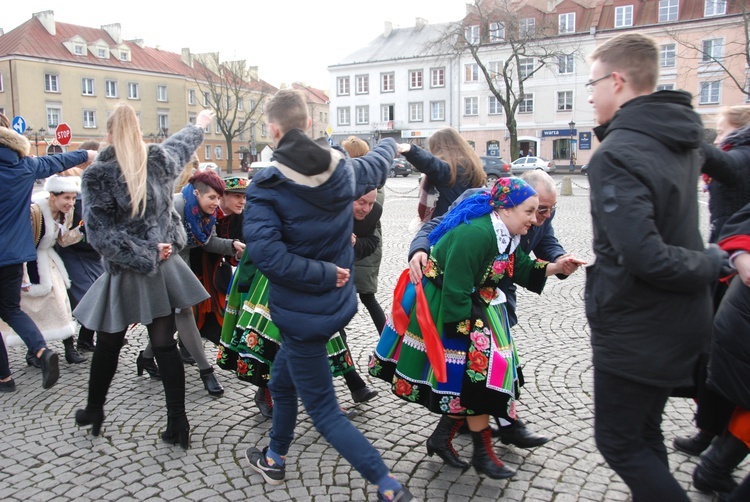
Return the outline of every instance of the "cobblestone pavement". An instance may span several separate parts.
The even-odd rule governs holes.
[[[203,389],[196,366],[186,366],[187,403],[192,445],[188,452],[164,443],[157,437],[166,422],[162,383],[136,376],[135,358],[147,339],[142,326],[130,332],[109,397],[101,437],[74,426],[74,411],[85,404],[89,364],[61,365],[61,380],[52,390],[41,390],[39,370],[24,366],[25,347],[12,347],[9,355],[18,390],[11,394],[0,394],[0,499],[16,501],[121,500],[229,500],[316,501],[375,500],[375,490],[317,434],[305,412],[300,413],[297,437],[288,456],[287,482],[274,488],[248,468],[243,452],[248,446],[266,445],[270,422],[261,417],[252,403],[254,389],[221,370],[218,374],[227,391],[221,399],[211,399]],[[514,329],[527,378],[518,412],[531,428],[554,437],[547,445],[530,451],[496,444],[501,458],[518,472],[512,480],[497,481],[478,475],[471,469],[463,474],[426,455],[424,443],[438,419],[420,407],[404,403],[391,395],[381,380],[371,382],[381,393],[370,403],[354,405],[342,379],[335,380],[341,405],[359,412],[354,422],[376,446],[395,474],[423,501],[465,501],[514,500],[523,501],[629,500],[628,487],[606,466],[593,441],[592,371],[588,329],[583,306],[584,272],[580,271],[565,281],[551,278],[542,296],[521,291],[519,298],[519,325]],[[392,287],[405,264],[409,241],[408,224],[416,210],[416,177],[388,180],[383,223],[385,238],[378,299],[386,310],[390,309]],[[555,222],[555,230],[564,247],[585,259],[592,260],[587,178],[576,175],[573,179],[573,196],[561,196]],[[663,426],[674,473],[693,501],[709,501],[711,497],[696,492],[690,480],[696,460],[671,449],[671,439],[692,432],[693,404],[684,398],[669,401]],[[363,306],[347,329],[359,372],[366,377],[367,359],[378,337]],[[466,459],[471,455],[470,437],[459,436],[454,445]],[[705,196],[701,194],[702,226],[707,230]],[[739,468],[738,475],[748,473],[748,461]],[[209,343],[205,346],[211,357],[217,350]],[[62,352],[61,343],[53,342],[53,348]]]

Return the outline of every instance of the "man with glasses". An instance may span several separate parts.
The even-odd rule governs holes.
[[[567,254],[555,236],[552,221],[557,205],[557,193],[554,180],[543,170],[535,170],[523,174],[521,178],[531,185],[538,194],[539,200],[535,222],[526,235],[521,236],[519,247],[528,254],[533,253],[537,258],[554,262]],[[512,444],[521,448],[530,448],[542,445],[549,441],[548,437],[530,431],[520,419],[511,424],[497,418],[499,429],[493,432],[493,436],[499,436],[503,444]],[[410,273],[413,279],[421,280],[422,268],[427,262],[429,251],[429,234],[442,220],[444,215],[424,224],[411,243],[409,254]],[[515,285],[510,285],[505,297],[509,323],[511,327],[517,325]],[[487,188],[473,188],[465,191],[450,207],[449,211],[465,198],[482,191]],[[559,278],[564,279],[568,276],[560,274]]]
[[[594,373],[594,431],[597,447],[612,469],[619,474],[632,491],[633,501],[689,501],[687,494],[670,472],[661,426],[663,409],[673,388],[691,386],[699,355],[707,349],[712,319],[710,285],[717,279],[722,262],[722,251],[715,247],[705,250],[699,228],[696,182],[701,168],[700,149],[704,129],[700,118],[692,108],[690,94],[680,91],[654,91],[658,80],[659,50],[654,40],[640,33],[628,33],[610,39],[592,53],[588,88],[597,126],[594,131],[601,144],[591,159],[589,172],[595,263],[588,268],[585,298],[586,311],[591,333]]]

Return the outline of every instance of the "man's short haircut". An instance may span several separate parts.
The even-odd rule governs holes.
[[[309,117],[307,104],[304,95],[301,91],[290,89],[282,89],[275,94],[266,108],[266,112],[268,116],[268,121],[275,124],[285,133],[293,129],[307,130]]]
[[[590,57],[590,61],[599,61],[608,68],[608,71],[617,71],[623,73],[626,81],[638,92],[654,92],[659,76],[659,50],[655,40],[647,35],[635,32],[622,34],[609,40],[594,50]]]
[[[551,193],[556,193],[556,187],[554,179],[544,171],[539,169],[528,171],[522,174],[521,178],[534,188],[536,192],[545,191]]]

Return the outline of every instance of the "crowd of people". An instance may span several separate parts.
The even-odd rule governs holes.
[[[92,352],[86,406],[75,413],[75,423],[98,436],[104,423],[107,398],[129,325],[144,324],[150,340],[136,359],[136,371],[163,383],[167,417],[160,438],[189,449],[190,428],[185,405],[185,363],[196,364],[207,394],[219,398],[225,392],[205,352],[204,339],[218,345],[217,365],[257,389],[254,401],[261,415],[273,421],[265,446],[251,446],[243,452],[251,469],[272,485],[283,483],[301,401],[317,430],[377,491],[379,501],[414,500],[408,488],[397,479],[336,399],[332,377],[343,376],[354,403],[368,402],[378,394],[357,372],[345,329],[361,301],[371,316],[378,342],[368,364],[369,375],[387,383],[407,414],[418,404],[436,415],[436,426],[424,445],[427,454],[463,471],[470,467],[492,479],[511,478],[517,473],[502,461],[493,439],[522,448],[540,447],[550,440],[520,418],[523,348],[514,337],[517,285],[540,295],[550,275],[563,280],[588,263],[565,251],[552,227],[558,200],[554,179],[542,171],[500,179],[489,187],[478,155],[454,128],[444,128],[429,136],[427,148],[386,138],[372,147],[354,136],[335,147],[306,136],[311,122],[303,94],[283,89],[267,104],[266,114],[275,153],[271,165],[249,181],[198,170],[196,152],[214,115],[210,110],[160,144],[144,144],[135,109],[120,103],[109,116],[105,144],[87,143],[78,151],[46,157],[31,157],[29,143],[0,114],[0,180],[19,188],[3,199],[0,269],[1,292],[0,391],[15,392],[5,345],[21,339],[28,347],[27,364],[41,368],[43,388],[51,388],[59,378],[59,356],[46,343],[61,339],[66,362],[79,365]],[[591,334],[594,374],[594,439],[604,459],[629,487],[635,500],[688,500],[685,490],[671,474],[660,422],[670,395],[695,398],[697,434],[675,440],[676,449],[702,457],[692,477],[696,488],[734,501],[750,498],[750,475],[739,485],[732,472],[750,452],[750,343],[745,335],[750,307],[750,106],[734,106],[721,113],[715,146],[703,140],[704,127],[684,91],[654,91],[658,78],[658,48],[651,38],[634,32],[613,38],[593,51],[588,89],[600,145],[589,163],[595,262],[587,268],[585,307]],[[422,174],[415,217],[415,234],[387,316],[375,297],[383,244],[383,189],[393,158],[400,153]],[[699,232],[696,184],[701,173],[710,196],[711,234],[706,247]],[[473,448],[469,462],[452,446],[459,433],[471,434]],[[46,178],[44,191],[31,196],[34,180]]]

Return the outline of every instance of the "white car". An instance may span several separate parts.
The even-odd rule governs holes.
[[[221,176],[221,169],[218,165],[213,162],[202,162],[200,163],[199,164],[199,171],[212,170],[218,175]]]
[[[541,169],[548,173],[555,173],[555,165],[550,161],[545,160],[539,157],[529,156],[522,157],[511,163],[512,174],[515,176],[531,170]]]

